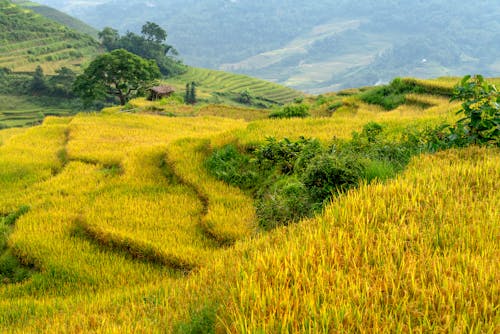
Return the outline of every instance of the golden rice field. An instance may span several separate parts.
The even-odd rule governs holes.
[[[133,114],[111,110],[96,114],[79,114],[70,118],[47,117],[43,124],[32,129],[0,130],[0,218],[27,204],[31,209],[17,220],[7,244],[23,264],[35,268],[32,277],[17,284],[0,283],[0,333],[195,333],[198,325],[208,322],[216,333],[368,333],[372,332],[461,333],[500,333],[500,150],[474,147],[415,157],[404,172],[390,181],[365,184],[333,199],[318,216],[268,232],[259,231],[252,199],[239,190],[213,178],[204,168],[204,160],[214,148],[230,143],[246,146],[264,141],[266,137],[314,137],[326,141],[334,137],[347,138],[369,121],[382,122],[395,138],[409,126],[421,127],[456,118],[457,105],[430,94],[411,97],[427,108],[412,103],[389,112],[355,101],[329,117],[279,120],[263,119],[248,121],[248,111],[231,110],[231,117],[211,116],[167,117],[148,114]]]

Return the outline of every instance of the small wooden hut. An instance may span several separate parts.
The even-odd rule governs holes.
[[[165,85],[161,85],[159,86],[155,86],[150,88],[149,91],[149,97],[148,99],[152,101],[160,99],[164,97],[168,97],[169,96],[175,92],[175,88],[171,86]]]

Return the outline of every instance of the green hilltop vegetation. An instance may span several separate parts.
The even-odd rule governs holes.
[[[88,35],[71,29],[32,11],[5,0],[0,0],[0,68],[6,68],[12,71],[20,72],[32,72],[40,64],[46,74],[51,74],[63,66],[73,69],[78,69],[90,58],[98,53],[100,48],[98,42]]]
[[[51,7],[40,4],[35,2],[22,0],[15,0],[14,3],[31,10],[45,17],[57,22],[74,30],[91,36],[97,39],[98,35],[98,31],[94,28],[83,22],[69,15],[55,9]]]

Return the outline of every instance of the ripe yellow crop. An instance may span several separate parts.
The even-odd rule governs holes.
[[[0,284],[0,332],[85,332],[108,333],[141,332],[163,333],[184,330],[195,322],[212,324],[217,333],[451,332],[492,333],[499,331],[500,273],[498,269],[500,216],[500,150],[474,147],[414,157],[406,171],[393,180],[365,184],[333,199],[318,216],[265,233],[258,231],[252,199],[241,191],[213,178],[203,165],[212,149],[232,142],[244,148],[263,142],[266,137],[312,137],[327,141],[334,137],[346,138],[372,120],[383,124],[392,136],[399,137],[407,127],[422,127],[456,119],[457,104],[450,104],[444,99],[421,94],[408,97],[415,105],[404,105],[389,113],[351,98],[356,107],[343,108],[328,118],[247,121],[243,111],[236,109],[231,117],[165,117],[117,112],[78,115],[72,118],[48,118],[41,126],[20,130],[0,131],[0,215],[8,214],[27,204],[31,209],[17,220],[8,242],[11,252],[36,271],[30,279],[14,285]],[[197,110],[220,115],[222,110]]]

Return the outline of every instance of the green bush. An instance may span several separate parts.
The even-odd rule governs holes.
[[[422,92],[422,88],[418,87],[415,83],[405,81],[399,78],[395,78],[389,85],[382,86],[373,88],[365,92],[360,96],[361,100],[367,103],[372,104],[383,106],[382,107],[387,110],[392,110],[405,103],[406,99],[405,96],[407,93],[415,93]]]
[[[309,192],[305,185],[294,177],[282,177],[268,189],[257,202],[257,211],[259,215],[261,227],[268,229],[287,224],[297,221],[311,213],[314,206],[313,202],[309,196]]]
[[[228,145],[224,147],[213,152],[213,153],[206,162],[207,169],[216,177],[230,184],[235,185],[244,189],[251,189],[257,182],[258,175],[251,167],[250,158],[246,155],[240,153],[234,145]]]
[[[319,141],[302,137],[296,141],[292,141],[286,138],[282,140],[278,141],[274,138],[268,138],[265,143],[259,147],[254,151],[255,161],[261,169],[275,169],[282,174],[291,174],[294,170],[296,162],[298,161],[300,167],[302,167],[304,159],[308,159],[315,155],[315,153],[321,150]]]
[[[408,129],[400,140],[391,139],[385,134],[383,125],[373,122],[368,122],[360,133],[354,132],[351,140],[334,140],[327,146],[322,145],[318,140],[302,138],[296,140],[268,138],[265,143],[244,154],[240,152],[233,146],[227,146],[213,152],[207,164],[213,175],[229,183],[247,190],[255,198],[257,213],[262,227],[267,229],[297,221],[318,211],[333,196],[358,185],[362,181],[370,182],[376,180],[384,181],[394,176],[408,164],[412,156],[424,152],[431,152],[451,146],[450,133],[447,125],[423,129]]]
[[[294,118],[292,117],[304,118],[310,116],[309,110],[309,106],[304,104],[288,104],[290,105],[285,105],[284,107],[277,111],[270,114],[269,117],[272,118]]]
[[[307,167],[302,176],[302,181],[309,190],[310,196],[317,202],[322,203],[334,194],[340,193],[354,186],[358,185],[363,175],[366,165],[359,157],[352,155],[346,155],[342,156],[331,154],[323,154],[314,158]]]
[[[327,111],[333,112],[335,111],[343,105],[343,102],[341,101],[337,101],[333,103],[329,105],[328,105],[327,109],[329,110]]]
[[[469,75],[463,78],[459,85],[455,88],[454,95],[451,100],[459,100],[463,101],[462,106],[458,113],[463,115],[464,117],[458,121],[452,132],[450,140],[457,140],[464,137],[471,143],[480,144],[491,143],[500,146],[500,94],[494,85],[487,83],[481,75],[477,75],[473,77]]]

